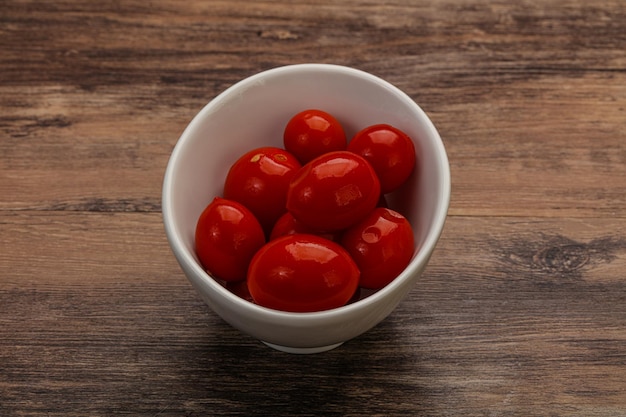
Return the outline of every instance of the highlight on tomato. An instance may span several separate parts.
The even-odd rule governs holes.
[[[381,183],[381,192],[385,194],[393,191],[400,187],[411,176],[416,164],[416,153],[414,144],[410,137],[401,130],[387,124],[375,124],[367,127],[357,133],[350,142],[347,149],[364,157],[373,167]]]
[[[309,109],[298,113],[291,118],[284,129],[283,140],[285,149],[297,157],[302,164],[304,164],[321,155],[333,151],[345,150],[347,145],[347,139],[343,127],[335,117],[328,113],[317,109]]]
[[[248,266],[253,256],[265,243],[264,231],[255,216],[243,204],[233,201],[217,197],[203,210],[197,223],[195,233],[195,249],[200,262],[207,271],[216,278],[226,281],[232,281],[245,280]]]
[[[362,157],[354,153],[346,151],[336,151],[327,153],[314,159],[302,167],[294,176],[289,185],[287,195],[287,209],[296,220],[318,231],[330,232],[342,230],[363,219],[377,205],[380,195],[380,182],[372,166]]]
[[[224,197],[238,202],[244,205],[254,214],[261,224],[264,230],[268,235],[276,221],[286,210],[286,194],[291,179],[301,166],[297,158],[285,150],[277,147],[262,147],[250,151],[241,156],[231,167],[227,175],[224,186]]]
[[[319,232],[307,226],[296,220],[290,212],[287,212],[277,220],[270,234],[269,241],[285,235],[302,233],[309,234],[314,234],[336,242],[340,240],[341,233]]]
[[[348,252],[359,268],[361,273],[359,285],[364,288],[373,289],[379,289],[385,286],[395,279],[409,264],[413,256],[415,247],[413,231],[411,226],[407,219],[399,213],[387,208],[379,207],[370,213],[366,219],[347,230],[342,237],[341,244]]]
[[[259,305],[274,309],[291,312],[310,312],[326,310],[341,307],[350,301],[357,290],[360,272],[355,263],[345,249],[338,244],[318,236],[305,234],[294,234],[280,237],[267,243],[253,257],[247,274],[248,288],[253,300]]]

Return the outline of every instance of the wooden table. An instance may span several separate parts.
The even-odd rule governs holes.
[[[118,415],[175,416],[227,415],[344,416],[626,416],[626,3],[622,0],[529,0],[521,2],[476,0],[239,2],[235,1],[120,1],[112,2],[3,0],[0,9],[0,416],[103,416]],[[244,77],[276,66],[305,62],[337,63],[363,69],[384,78],[408,93],[431,116],[448,149],[453,179],[452,203],[443,236],[421,281],[401,304],[382,324],[330,353],[302,356],[276,352],[227,325],[202,303],[180,270],[166,242],[160,215],[160,191],[168,155],[188,121],[215,95]]]

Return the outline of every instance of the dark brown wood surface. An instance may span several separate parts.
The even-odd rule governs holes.
[[[579,0],[281,1],[1,1],[0,10],[0,416],[208,416],[212,415],[359,416],[626,416],[626,4],[623,0],[591,1]],[[330,352],[305,357],[276,352],[225,324],[199,300],[170,253],[161,224],[160,189],[169,153],[187,123],[212,97],[242,78],[272,67],[305,61],[350,65],[385,78],[408,93],[427,112],[441,133],[449,154],[453,188],[449,219],[427,271],[405,301],[380,326]]]

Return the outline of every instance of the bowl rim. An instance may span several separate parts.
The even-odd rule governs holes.
[[[269,322],[298,323],[326,321],[334,317],[357,314],[380,302],[402,285],[422,266],[426,264],[436,245],[442,232],[450,204],[451,184],[449,162],[443,141],[431,120],[413,99],[397,87],[379,77],[359,69],[335,64],[313,63],[303,63],[276,67],[256,73],[233,84],[214,97],[197,113],[186,127],[175,144],[166,167],[162,190],[162,216],[166,234],[170,247],[181,266],[191,268],[196,276],[213,291],[236,306],[237,310],[246,315],[253,314]],[[404,271],[389,284],[364,298],[344,306],[322,311],[310,312],[290,312],[277,310],[261,306],[248,301],[232,293],[206,272],[186,249],[180,231],[175,225],[173,202],[171,196],[173,187],[175,167],[180,163],[180,155],[191,134],[204,116],[220,106],[226,98],[239,91],[244,91],[249,87],[268,77],[276,77],[288,72],[336,72],[345,75],[358,77],[387,89],[408,105],[420,118],[433,141],[439,157],[438,168],[441,181],[438,188],[440,205],[436,210],[430,230],[418,251]]]

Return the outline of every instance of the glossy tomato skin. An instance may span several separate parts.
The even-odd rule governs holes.
[[[388,124],[378,124],[367,127],[356,134],[349,143],[347,149],[360,155],[370,162],[379,177],[381,184],[381,192],[385,194],[395,190],[407,180],[413,171],[416,164],[416,153],[414,144],[408,135],[402,131]]]
[[[377,205],[380,195],[380,183],[371,165],[362,157],[354,153],[346,151],[336,151],[327,153],[311,161],[301,168],[293,178],[289,186],[287,196],[287,209],[297,220],[317,231],[333,232],[345,229],[363,219]]]
[[[372,211],[366,219],[346,231],[342,237],[341,244],[346,249],[361,271],[360,281],[359,285],[364,288],[373,289],[379,289],[387,285],[401,273],[409,263],[414,253],[414,237],[411,225],[405,217],[391,209],[379,207]]]
[[[253,214],[244,206],[237,202],[216,197],[203,211],[197,223],[195,233],[195,243],[196,253],[203,267],[214,277],[225,281],[236,281],[245,279],[249,262],[258,249],[265,244],[265,236],[260,224]]]
[[[231,167],[227,175],[224,186],[224,197],[238,202],[246,206],[258,219],[264,230],[268,235],[275,222],[286,210],[286,195],[289,182],[301,166],[296,157],[283,149],[272,147],[261,147],[248,152],[241,156]]]
[[[281,237],[269,242],[258,251],[251,261],[247,276],[248,288],[252,297],[257,304],[273,309],[291,312],[306,312],[321,311],[340,307],[349,302],[357,289],[359,278],[359,270],[347,252],[338,244],[318,236],[305,234],[294,234]]]
[[[347,145],[347,139],[343,128],[337,119],[328,113],[317,109],[308,109],[293,116],[286,125],[283,136],[283,141],[285,148],[299,159],[303,165],[316,157],[332,151],[345,150]]]
[[[282,236],[294,234],[315,234],[335,242],[339,241],[341,234],[339,233],[321,232],[319,233],[307,226],[296,220],[290,212],[286,212],[276,222],[271,232],[269,240],[272,240]]]

